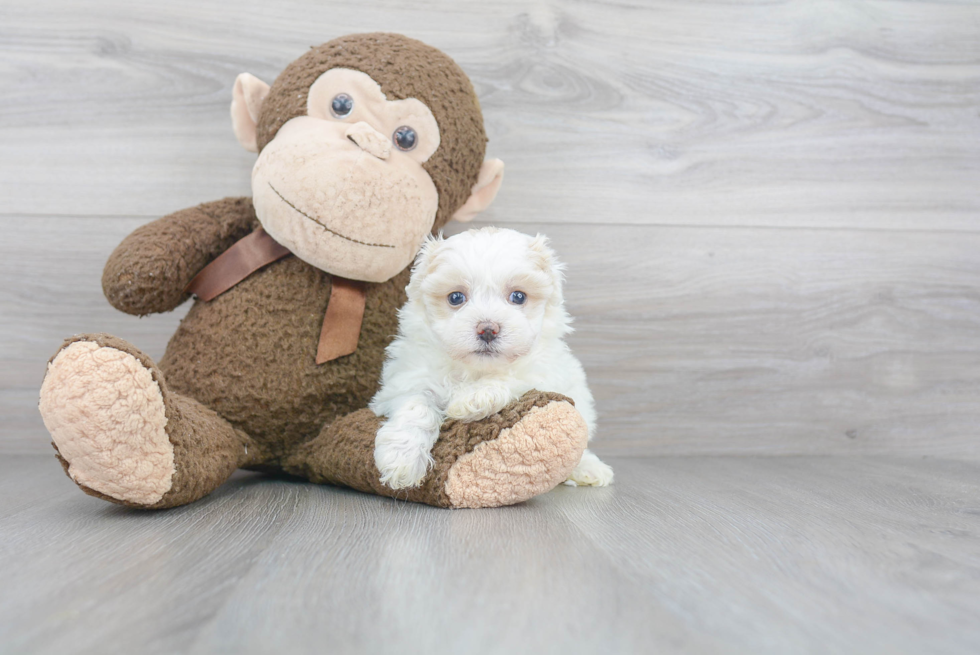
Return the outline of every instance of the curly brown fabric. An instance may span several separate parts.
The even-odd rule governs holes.
[[[331,275],[291,256],[264,267],[209,303],[195,302],[170,341],[159,364],[171,389],[202,403],[274,452],[285,452],[294,445],[317,437],[322,427],[353,410],[365,407],[378,389],[385,348],[397,332],[397,310],[406,300],[405,289],[410,273],[408,268],[385,283],[365,284],[366,302],[357,351],[319,366],[316,361],[318,343],[331,292]]]
[[[365,408],[342,418],[325,428],[317,438],[301,446],[283,462],[284,470],[315,482],[341,485],[365,492],[443,507],[451,507],[452,503],[445,489],[449,472],[460,457],[473,451],[479,444],[499,438],[501,432],[514,426],[535,407],[543,407],[554,401],[564,401],[572,403],[571,399],[556,393],[531,391],[496,414],[481,421],[468,423],[452,420],[443,424],[439,438],[431,451],[436,464],[418,487],[412,489],[394,490],[380,483],[380,473],[374,463],[374,436],[384,420]]]
[[[194,276],[211,261],[253,230],[258,224],[250,198],[227,198],[179,211],[140,227],[124,239],[109,257],[103,272],[102,283],[105,296],[114,307],[126,313],[140,316],[173,310],[191,296],[185,289]]]

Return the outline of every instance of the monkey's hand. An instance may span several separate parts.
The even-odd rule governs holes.
[[[108,259],[102,277],[103,292],[111,304],[122,312],[138,315],[171,311],[190,297],[184,289],[201,269],[257,226],[251,198],[228,198],[179,211],[140,227],[125,238]]]

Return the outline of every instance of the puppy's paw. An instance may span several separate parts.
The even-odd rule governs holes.
[[[594,454],[586,449],[579,463],[564,484],[571,486],[607,486],[611,484],[614,476],[612,468],[603,462]]]
[[[500,411],[516,398],[507,387],[502,385],[488,384],[462,390],[452,396],[445,412],[447,418],[470,422],[484,419]]]
[[[471,422],[481,420],[491,415],[493,412],[491,407],[479,407],[465,401],[460,402],[458,401],[450,404],[446,409],[446,417],[449,419],[459,420],[465,422]]]
[[[391,489],[400,489],[416,487],[421,483],[434,461],[429,452],[423,449],[401,449],[394,447],[380,447],[375,449],[375,462],[381,475],[379,480]]]
[[[389,430],[385,424],[378,432],[374,455],[376,465],[380,473],[380,481],[391,489],[404,489],[418,486],[434,463],[424,435],[414,434],[410,431]]]

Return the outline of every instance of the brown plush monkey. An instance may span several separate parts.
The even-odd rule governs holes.
[[[436,465],[418,488],[396,492],[382,485],[373,458],[374,436],[382,420],[364,408],[377,389],[385,347],[397,330],[396,310],[404,301],[409,267],[424,236],[454,218],[467,221],[491,204],[502,179],[503,163],[484,159],[486,138],[479,105],[468,78],[445,53],[394,33],[344,36],[311,50],[289,65],[271,87],[246,73],[237,78],[231,116],[238,141],[260,154],[252,175],[253,198],[226,199],[182,210],[137,229],[112,253],[102,277],[106,298],[118,309],[136,315],[170,311],[196,293],[198,297],[157,365],[130,343],[103,333],[69,338],[49,363],[40,396],[40,410],[66,473],[88,494],[137,508],[167,508],[189,503],[213,491],[238,468],[288,472],[308,479],[444,507],[487,507],[521,502],[562,482],[578,462],[587,441],[585,423],[566,398],[533,391],[493,417],[474,423],[447,422],[433,451]]]

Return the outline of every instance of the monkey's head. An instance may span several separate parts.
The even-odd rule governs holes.
[[[490,205],[502,181],[503,163],[496,159],[484,161],[486,138],[479,104],[469,79],[457,65],[441,51],[399,34],[348,35],[314,48],[289,65],[270,86],[245,72],[236,79],[231,110],[234,131],[242,146],[260,154],[252,172],[253,201],[258,219],[267,232],[301,259],[334,275],[376,283],[390,279],[411,263],[426,235],[439,229],[452,218],[466,222]]]

